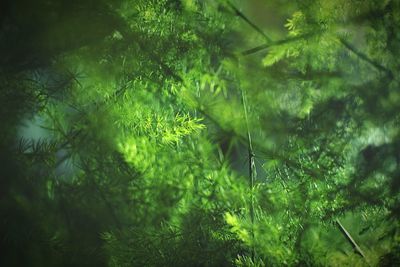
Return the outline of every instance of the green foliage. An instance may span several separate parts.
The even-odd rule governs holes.
[[[5,257],[0,259],[0,265],[13,266],[397,266],[399,261],[399,159],[399,51],[400,1],[353,1],[335,0],[256,3],[184,0],[53,1],[5,1],[0,10],[6,16],[1,21],[0,42],[7,55],[0,52],[0,114],[2,118],[0,157],[2,178],[0,182],[0,249]],[[265,13],[281,25],[258,26],[256,7],[265,7]],[[41,127],[39,137],[31,132],[34,127]]]

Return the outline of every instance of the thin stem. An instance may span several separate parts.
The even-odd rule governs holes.
[[[368,265],[370,265],[370,264],[367,259],[364,253],[357,243],[354,240],[350,234],[344,227],[339,220],[340,219],[336,219],[336,223],[338,226],[340,230],[345,237],[352,246],[357,253],[364,258]]]
[[[247,101],[245,92],[242,88],[241,92],[243,105],[247,134],[248,147],[249,157],[249,165],[250,183],[252,189],[257,175],[255,165],[255,156],[253,148],[248,119]]]
[[[359,51],[351,44],[344,39],[343,38],[339,38],[340,42],[349,50],[357,56],[364,61],[368,63],[378,70],[386,73],[391,78],[393,78],[393,73],[388,69],[377,62],[372,60],[368,56],[363,53]]]
[[[241,93],[243,106],[246,125],[247,134],[248,152],[249,162],[250,194],[251,192],[250,199],[250,216],[252,228],[251,230],[251,234],[253,242],[254,244],[254,237],[255,239],[254,232],[254,186],[257,175],[255,161],[255,155],[252,144],[252,140],[250,132],[249,124],[248,119],[248,112],[246,95],[244,89],[241,89]],[[252,255],[251,255],[254,262],[255,254],[255,248],[253,243],[252,250]]]
[[[254,23],[245,15],[229,1],[227,1],[227,4],[232,8],[236,15],[242,19],[255,30],[261,35],[263,36],[263,38],[269,42],[272,42],[272,39],[268,36]]]
[[[288,38],[268,43],[263,44],[247,50],[243,51],[242,54],[244,56],[256,53],[262,50],[267,49],[271,47],[279,45],[297,41],[303,39],[305,39],[312,36],[316,34],[316,31],[315,33],[311,33]]]

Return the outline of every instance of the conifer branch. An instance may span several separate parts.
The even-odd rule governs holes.
[[[339,38],[340,42],[350,51],[360,58],[362,60],[368,63],[375,68],[380,71],[385,72],[388,76],[389,78],[393,78],[393,74],[391,70],[388,69],[382,65],[375,61],[370,58],[365,54],[356,49],[353,45],[348,42],[343,38]]]
[[[301,168],[300,163],[293,160],[284,156],[283,154],[272,151],[266,148],[261,142],[257,142],[256,140],[252,140],[252,145],[256,147],[259,152],[266,155],[269,159],[276,159],[285,163],[289,167],[293,169],[302,169],[307,175],[316,179],[323,176],[323,173],[315,169],[312,169],[304,166]],[[228,129],[222,125],[219,121],[210,114],[203,109],[198,109],[199,113],[209,120],[223,132],[227,134],[232,134],[236,137],[242,142],[248,144],[248,139],[243,135],[231,129]]]
[[[272,42],[272,39],[267,35],[254,23],[245,15],[236,7],[229,1],[227,1],[228,6],[231,7],[235,14],[236,15],[246,22],[249,25],[262,36],[268,42]]]
[[[257,175],[255,167],[255,161],[254,163],[255,154],[253,149],[252,140],[250,132],[248,118],[247,101],[245,93],[243,89],[241,90],[242,100],[243,106],[245,119],[247,135],[247,139],[249,156],[249,164],[250,184],[251,188],[255,187],[254,186],[254,183]]]
[[[295,42],[302,39],[306,39],[317,34],[316,32],[312,33],[309,33],[302,35],[285,39],[280,40],[268,43],[263,44],[253,48],[243,51],[241,54],[245,56],[250,55],[269,48],[280,45],[288,43]]]
[[[94,171],[89,167],[90,163],[88,162],[82,161],[82,166],[81,168],[86,171],[88,180],[94,188],[100,198],[103,202],[114,223],[119,230],[123,229],[122,228],[122,224],[115,211],[115,209],[106,196],[105,193],[97,182],[95,178],[91,176],[91,172]]]
[[[364,253],[357,243],[355,241],[350,234],[344,227],[339,220],[340,219],[336,219],[336,224],[338,225],[339,229],[345,237],[347,241],[351,244],[353,248],[356,252],[358,254],[370,265]]]
[[[251,231],[251,235],[254,243],[255,236],[254,235],[254,186],[257,175],[255,163],[255,154],[253,148],[251,135],[249,126],[247,101],[244,89],[241,89],[241,93],[244,112],[246,127],[247,134],[248,154],[249,174],[250,182],[250,216],[252,228]],[[255,247],[253,243],[252,247],[252,251],[251,255],[254,263],[255,253]]]

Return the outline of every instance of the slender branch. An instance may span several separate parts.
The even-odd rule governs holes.
[[[248,119],[248,112],[246,95],[244,89],[241,89],[241,93],[243,106],[246,125],[247,134],[248,152],[249,162],[250,194],[251,192],[250,201],[250,216],[252,227],[251,233],[253,241],[255,237],[254,234],[254,186],[257,175],[255,163],[255,154],[253,148]],[[255,250],[254,243],[252,247],[252,252],[251,254],[253,261],[255,257]]]
[[[292,42],[315,35],[317,33],[310,33],[292,38],[280,40],[273,42],[271,38],[266,35],[262,30],[249,19],[237,8],[230,2],[228,0],[227,4],[234,10],[235,14],[241,18],[267,40],[267,43],[255,47],[242,52],[244,56],[256,53],[262,50],[267,49],[273,46]],[[370,58],[365,54],[357,50],[353,45],[348,42],[343,38],[339,38],[339,41],[349,50],[356,55],[361,59],[368,63],[378,70],[387,73],[390,79],[394,77],[392,71],[375,61]]]
[[[316,32],[312,33],[310,33],[289,38],[276,41],[270,43],[266,43],[244,51],[242,53],[244,56],[256,53],[262,50],[267,49],[271,47],[279,45],[297,41],[299,40],[308,38],[318,33]]]
[[[352,246],[355,251],[361,256],[363,257],[366,262],[370,265],[364,253],[357,243],[354,240],[350,234],[344,227],[339,220],[340,219],[336,219],[336,223],[338,226],[340,230],[345,237]]]
[[[263,143],[252,140],[252,145],[254,145],[260,153],[264,154],[269,159],[275,159],[279,160],[283,162],[288,166],[294,169],[300,169],[302,166],[297,162],[289,158],[282,154],[271,150],[266,148]],[[203,109],[198,109],[199,113],[209,120],[222,131],[227,134],[232,134],[239,139],[242,143],[248,143],[247,138],[243,135],[231,129],[228,129],[222,125],[219,121],[210,114]],[[308,175],[316,179],[323,176],[322,172],[316,169],[313,169],[303,166],[303,171]]]
[[[248,117],[247,102],[246,95],[243,89],[241,91],[245,120],[246,124],[248,148],[249,156],[249,164],[250,184],[252,189],[254,187],[254,183],[257,175],[255,166],[254,157],[255,159],[255,154],[253,149],[252,140],[249,127]]]
[[[262,35],[264,39],[265,39],[269,42],[272,42],[272,39],[267,35],[254,23],[245,15],[229,1],[227,1],[227,4],[232,8],[236,15],[242,19],[255,30],[261,35]]]
[[[88,162],[82,162],[82,167],[88,175],[87,176],[89,181],[94,188],[101,200],[102,200],[116,227],[120,230],[122,229],[122,224],[116,213],[116,209],[113,206],[109,201],[105,193],[97,182],[95,178],[90,174],[93,170],[90,167],[90,163]]]
[[[353,45],[348,42],[343,38],[339,38],[340,41],[346,48],[359,57],[359,58],[368,63],[378,70],[384,72],[391,78],[393,78],[393,74],[392,71],[383,66],[377,62],[371,59],[365,54],[357,50]]]

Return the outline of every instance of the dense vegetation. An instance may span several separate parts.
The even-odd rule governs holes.
[[[400,111],[400,0],[300,0],[296,1],[132,0],[4,0],[0,5],[0,266],[400,266]]]

